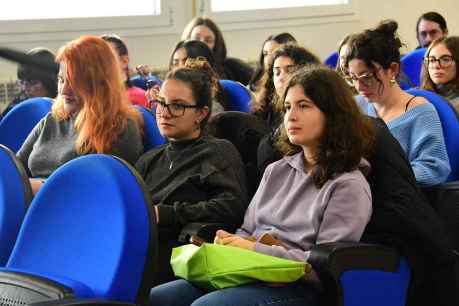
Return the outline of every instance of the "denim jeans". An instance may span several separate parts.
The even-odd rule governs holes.
[[[258,283],[229,288],[208,292],[193,285],[189,282],[185,280],[179,280],[166,283],[153,288],[150,293],[150,306],[249,306],[261,306],[265,305],[274,306],[315,306],[319,305],[318,292],[315,288],[303,282],[298,282],[278,287],[269,286],[263,283]]]

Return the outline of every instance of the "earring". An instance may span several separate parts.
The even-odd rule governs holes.
[[[396,79],[394,78],[390,80],[390,85],[395,85],[396,83]]]

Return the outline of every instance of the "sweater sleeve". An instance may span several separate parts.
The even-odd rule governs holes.
[[[350,178],[336,183],[330,194],[317,234],[315,244],[343,241],[359,241],[367,224],[370,219],[372,209],[371,202],[371,192],[368,184],[358,179]],[[272,256],[280,257],[298,261],[307,261],[310,254],[310,250],[296,249],[286,249],[280,246],[269,246],[257,242],[255,246],[255,250]]]
[[[28,173],[29,176],[31,176],[31,171],[30,171],[28,163],[30,155],[32,152],[35,144],[38,138],[41,134],[45,125],[46,118],[50,115],[48,114],[49,115],[43,118],[42,118],[32,130],[29,134],[26,139],[17,153],[17,156],[25,168]]]
[[[432,110],[421,114],[414,120],[412,129],[411,148],[408,153],[408,157],[417,181],[420,185],[434,185],[445,182],[450,172],[450,166],[445,144],[440,120],[436,112],[433,108]]]
[[[247,209],[247,201],[246,178],[242,161],[236,149],[232,145],[228,146],[222,145],[214,154],[219,154],[221,159],[227,160],[224,167],[219,168],[200,182],[208,192],[208,199],[194,203],[183,201],[176,201],[169,205],[161,203],[157,205],[159,212],[159,223],[160,227],[174,225],[183,225],[193,222],[208,222],[223,223],[238,227],[242,222],[245,210]]]

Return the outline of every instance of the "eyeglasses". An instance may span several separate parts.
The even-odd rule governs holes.
[[[452,56],[446,55],[444,55],[439,58],[435,58],[434,56],[426,57],[424,59],[424,63],[429,67],[433,67],[436,62],[438,62],[440,68],[447,68],[451,66],[455,60]]]
[[[163,114],[166,108],[168,112],[168,114],[172,117],[180,117],[184,115],[186,109],[189,108],[198,108],[198,106],[196,105],[190,105],[182,103],[166,103],[164,99],[160,99],[156,101],[157,105],[155,111],[157,115],[159,114]]]
[[[345,76],[345,80],[350,84],[356,85],[355,84],[358,82],[368,87],[373,85],[375,80],[375,75],[372,73],[368,73],[358,76],[353,76],[347,75]]]

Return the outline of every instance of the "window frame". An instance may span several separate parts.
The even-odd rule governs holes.
[[[215,12],[211,11],[211,0],[197,0],[196,13],[199,16],[207,16],[217,21],[222,30],[234,30],[260,28],[286,26],[294,26],[312,24],[322,24],[334,22],[354,21],[358,19],[358,0],[349,0],[349,3],[345,4],[317,6],[309,6],[285,8],[262,9],[239,11]]]

